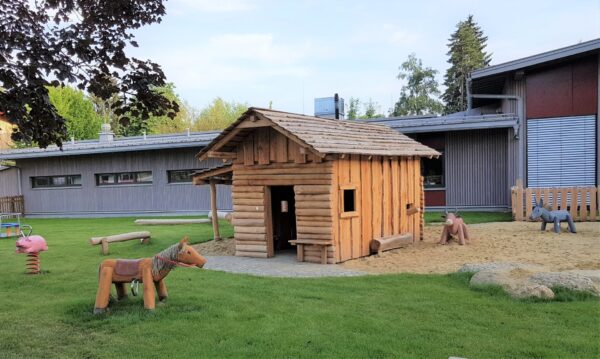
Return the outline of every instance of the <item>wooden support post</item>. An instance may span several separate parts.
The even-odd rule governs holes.
[[[101,241],[101,253],[104,255],[108,255],[109,253],[109,243],[107,239],[105,238],[104,237]]]
[[[216,185],[215,180],[211,179],[209,180],[211,199],[211,205],[212,223],[214,236],[214,240],[217,241],[221,240],[219,232],[218,222],[217,205],[217,200]]]
[[[304,260],[304,249],[302,244],[298,244],[297,247],[297,261],[299,262],[303,262]]]

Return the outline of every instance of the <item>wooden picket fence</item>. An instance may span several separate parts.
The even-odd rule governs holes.
[[[600,220],[600,216],[598,212],[600,205],[600,187],[571,187],[549,188],[524,188],[518,185],[511,188],[511,196],[513,219],[520,221],[524,221],[529,220],[529,217],[534,207],[534,201],[539,201],[543,198],[544,206],[552,210],[568,210],[575,221],[595,221]]]
[[[0,213],[15,213],[24,214],[24,197],[22,195],[18,196],[0,197]]]

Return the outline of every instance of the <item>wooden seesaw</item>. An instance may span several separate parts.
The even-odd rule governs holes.
[[[140,231],[138,232],[133,232],[121,234],[99,237],[94,237],[90,238],[90,245],[96,245],[101,244],[101,252],[104,256],[109,254],[109,243],[114,242],[118,242],[139,239],[142,244],[147,244],[151,237],[150,231]]]

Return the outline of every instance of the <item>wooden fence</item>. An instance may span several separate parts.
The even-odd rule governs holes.
[[[600,203],[600,187],[582,187],[548,188],[524,188],[518,185],[511,188],[511,196],[513,219],[521,221],[528,220],[534,206],[535,201],[539,201],[543,198],[544,206],[552,210],[565,210],[569,211],[575,221],[595,221],[600,220],[600,216],[598,212]]]
[[[0,213],[17,213],[24,214],[24,199],[22,195],[18,196],[0,197]]]

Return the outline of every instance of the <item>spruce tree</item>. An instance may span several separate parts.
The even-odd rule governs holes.
[[[445,113],[451,113],[463,111],[467,108],[466,92],[467,78],[471,71],[488,66],[491,60],[491,54],[484,51],[487,45],[487,38],[483,33],[482,28],[473,20],[473,15],[469,15],[467,20],[458,22],[456,31],[450,36],[449,43],[448,61],[451,65],[446,73],[444,83],[446,89],[442,97],[445,103]]]

